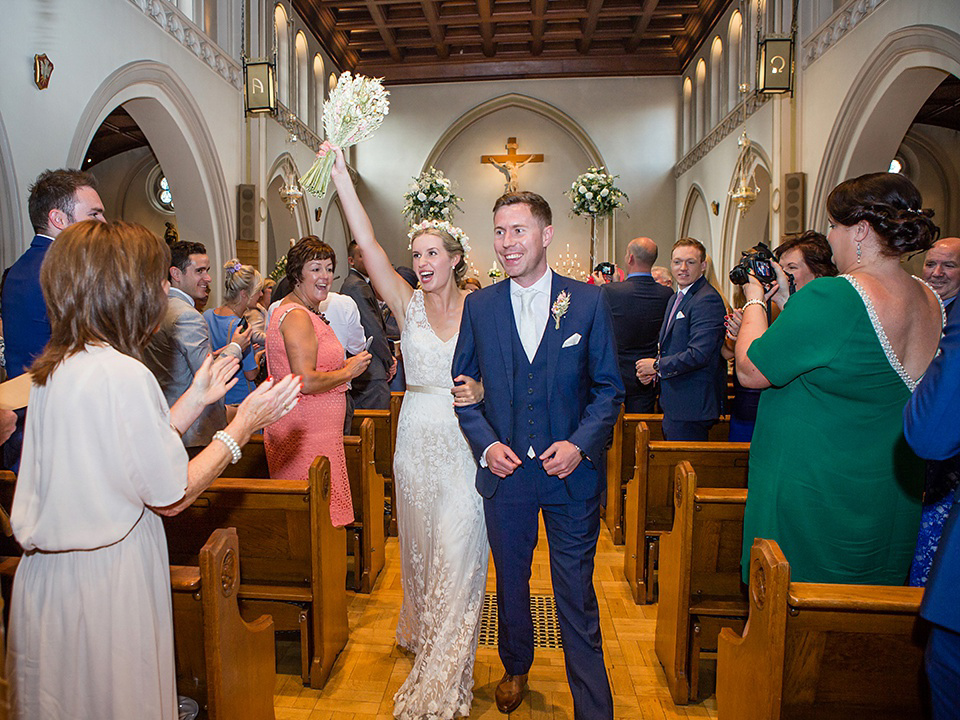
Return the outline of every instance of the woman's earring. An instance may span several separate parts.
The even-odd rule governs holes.
[[[859,264],[861,263],[862,253],[862,241],[858,241],[857,244],[857,263]]]

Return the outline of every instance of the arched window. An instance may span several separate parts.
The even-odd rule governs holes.
[[[696,136],[695,140],[698,141],[704,137],[706,133],[708,110],[706,97],[707,93],[706,82],[706,64],[702,57],[697,63],[696,68],[696,96],[695,100],[696,128]]]
[[[314,110],[312,120],[312,128],[323,137],[323,129],[322,125],[323,117],[323,104],[325,96],[324,89],[324,74],[323,59],[319,53],[314,56],[313,65]]]
[[[682,91],[683,95],[682,130],[682,146],[684,154],[690,151],[693,145],[693,134],[692,130],[694,118],[693,117],[692,98],[693,92],[691,79],[687,76],[683,82],[683,87]]]
[[[726,113],[723,81],[726,74],[723,64],[722,52],[723,48],[721,39],[717,35],[712,43],[710,57],[710,104],[711,112],[710,127],[716,126]]]
[[[278,97],[280,102],[289,107],[290,71],[290,61],[287,14],[282,4],[276,4],[274,15],[274,26],[276,37],[277,67],[276,71],[278,88]]]
[[[302,31],[298,31],[295,40],[295,47],[297,71],[297,79],[296,83],[297,91],[297,113],[304,122],[308,122],[309,110],[308,54],[306,37]]]
[[[740,101],[739,84],[746,79],[741,77],[741,58],[742,50],[741,46],[742,34],[742,17],[739,11],[734,11],[731,17],[728,29],[727,49],[729,70],[728,75],[728,111],[733,109]]]

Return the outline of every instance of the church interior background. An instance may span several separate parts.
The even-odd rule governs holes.
[[[0,262],[6,268],[27,248],[32,235],[26,210],[27,187],[45,168],[80,167],[97,176],[108,218],[139,222],[162,235],[169,224],[185,239],[204,242],[212,258],[215,302],[219,302],[223,262],[236,255],[268,274],[294,238],[315,233],[333,246],[344,268],[347,233],[335,193],[285,202],[282,192],[310,167],[323,136],[322,104],[343,70],[384,78],[390,93],[390,115],[372,139],[351,149],[347,156],[378,237],[396,264],[409,264],[403,196],[413,178],[431,165],[443,171],[464,199],[457,221],[471,238],[470,264],[485,285],[494,260],[491,207],[504,188],[505,174],[482,156],[543,155],[517,168],[519,187],[543,194],[555,210],[553,261],[577,257],[573,272],[587,270],[591,232],[588,220],[573,215],[563,191],[590,166],[606,167],[629,198],[624,209],[598,224],[598,259],[621,263],[627,241],[642,234],[657,241],[663,262],[677,237],[694,236],[707,246],[714,280],[729,299],[733,293],[726,274],[745,248],[803,228],[826,231],[825,201],[831,188],[845,178],[894,167],[917,183],[944,236],[960,234],[960,18],[956,0],[600,0],[499,0],[479,2],[381,0],[329,2],[315,0],[23,0],[5,3],[0,84]],[[794,37],[792,93],[757,92],[758,46],[765,37]],[[278,104],[276,113],[245,114],[243,59],[276,58]],[[756,197],[742,210],[730,196],[745,185]]]

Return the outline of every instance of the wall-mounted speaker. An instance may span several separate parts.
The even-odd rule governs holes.
[[[260,262],[259,244],[257,236],[257,201],[255,185],[251,184],[239,184],[237,190],[237,224],[238,232],[236,242],[237,256],[241,263],[251,265],[258,269]]]
[[[805,223],[805,173],[799,172],[785,174],[783,183],[782,202],[782,233],[786,235],[801,233],[806,230]]]

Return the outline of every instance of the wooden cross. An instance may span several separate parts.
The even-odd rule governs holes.
[[[519,191],[519,183],[518,172],[520,168],[529,163],[539,163],[544,161],[544,154],[529,154],[521,155],[517,153],[518,144],[516,137],[509,137],[506,146],[507,155],[482,155],[480,159],[481,164],[492,164],[505,174],[506,180],[504,193],[515,192]]]

